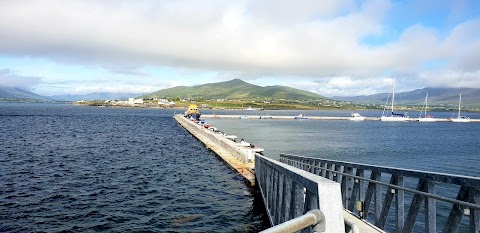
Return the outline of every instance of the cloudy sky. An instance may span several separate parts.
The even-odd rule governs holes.
[[[285,85],[310,91],[326,96],[364,95],[390,91],[392,76],[397,77],[397,88],[403,91],[426,87],[480,87],[480,0],[430,0],[421,1],[367,0],[363,1],[345,0],[239,0],[233,1],[199,0],[138,0],[132,1],[110,0],[97,1],[89,0],[1,0],[0,5],[0,86],[13,86],[27,89],[42,95],[81,94],[96,92],[116,92],[145,93],[180,85],[190,86],[239,78],[257,85]]]

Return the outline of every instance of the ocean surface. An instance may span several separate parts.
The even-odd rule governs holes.
[[[294,120],[258,119],[223,119],[213,118],[206,121],[219,129],[230,134],[234,134],[245,140],[265,149],[264,154],[269,157],[278,158],[280,153],[294,154],[298,155],[345,161],[368,164],[446,173],[480,177],[480,123],[424,122],[392,122],[370,121],[357,122],[342,120]],[[307,116],[338,116],[349,117],[352,112],[348,111],[210,111],[203,111],[207,114],[258,115],[280,115],[295,116],[301,113]],[[370,117],[380,117],[383,111],[359,111],[362,115]],[[438,118],[451,118],[452,112],[431,112],[430,114]],[[480,113],[461,113],[473,119],[480,119]],[[409,112],[410,117],[418,118],[420,112]]]
[[[246,185],[240,176],[230,169],[180,126],[172,117],[173,113],[181,110],[112,108],[104,108],[49,104],[0,103],[0,232],[257,232],[268,226],[261,201],[257,193]],[[277,158],[281,152],[285,153],[370,164],[480,177],[480,123],[422,122],[389,122],[371,121],[359,122],[326,120],[218,119],[206,119],[221,130],[264,148],[267,157]],[[350,116],[351,111],[256,111],[252,112],[203,110],[203,114],[268,115],[287,115],[294,116],[302,113],[308,116]],[[381,116],[381,111],[360,111],[363,116],[377,117]],[[431,112],[435,117],[448,118],[453,113],[441,112]],[[465,113],[468,117],[480,119],[480,113]],[[420,113],[408,113],[414,118]]]
[[[172,118],[173,110],[104,108],[49,104],[0,103],[0,232],[258,232],[267,226],[262,203],[253,190],[246,185],[240,176],[230,169],[187,132]]]

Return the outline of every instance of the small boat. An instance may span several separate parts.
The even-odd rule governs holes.
[[[223,134],[224,137],[230,140],[235,142],[237,138],[237,136],[235,135],[231,135]]]
[[[198,109],[198,106],[194,104],[191,104],[188,109],[189,110],[185,111],[184,116],[187,118],[192,118],[199,121],[201,114]]]
[[[212,126],[211,125],[208,129],[213,132],[218,132],[218,129],[216,127]]]
[[[349,120],[354,121],[364,121],[365,119],[366,118],[358,113],[352,113],[351,116],[353,117],[349,118]]]
[[[466,117],[467,116],[463,116],[459,115],[461,114],[461,93],[459,96],[459,102],[457,118],[450,118],[448,119],[452,122],[470,122],[470,118]]]
[[[422,112],[421,110],[420,116],[418,121],[423,122],[436,122],[437,120],[432,116],[427,114],[428,104],[428,93],[427,93],[425,98],[424,109],[422,106]],[[424,113],[424,115],[422,118],[422,113]]]
[[[256,147],[256,146],[243,140],[243,138],[242,138],[239,144],[241,145],[239,146],[242,146],[252,150],[253,151],[259,153],[261,153],[265,150],[262,148]]]
[[[380,119],[382,121],[399,122],[403,122],[407,121],[409,117],[408,116],[405,112],[405,114],[395,113],[394,109],[395,91],[395,76],[393,79],[392,91],[391,108],[391,114],[390,116],[386,116],[385,113],[386,104],[385,103],[384,110]],[[387,103],[388,101],[388,96],[387,98]]]
[[[306,120],[310,119],[302,114],[298,114],[300,115],[294,117],[294,119],[301,120]]]

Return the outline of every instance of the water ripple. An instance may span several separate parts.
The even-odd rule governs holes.
[[[265,217],[261,211],[255,210],[253,192],[229,169],[175,122],[171,116],[172,112],[147,109],[115,109],[41,105],[13,105],[0,108],[0,177],[0,232],[193,232],[257,232],[265,227]]]

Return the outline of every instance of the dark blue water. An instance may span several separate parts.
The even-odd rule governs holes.
[[[254,197],[254,190],[247,187],[241,177],[231,170],[175,122],[172,117],[173,111],[149,109],[120,109],[38,104],[9,104],[1,103],[0,111],[0,232],[257,232],[266,226],[262,205]]]
[[[216,119],[206,119],[216,127],[230,134],[234,134],[265,149],[264,154],[269,157],[278,158],[280,153],[286,153],[312,157],[402,168],[462,175],[480,177],[480,123],[424,122],[390,122],[372,121],[356,122],[341,120],[304,120],[244,119]],[[308,116],[350,116],[351,111],[261,111],[253,112],[231,111],[216,111],[216,114],[285,115],[294,116],[302,113]],[[437,206],[437,214],[438,230],[442,228],[450,211],[451,205],[438,201]],[[452,198],[456,198],[459,187],[454,185],[436,185],[437,194]],[[385,229],[390,232],[395,232],[394,213],[392,208]],[[424,232],[422,209],[413,232]],[[405,187],[416,189],[418,180],[412,179],[405,179]],[[468,232],[468,217],[463,217],[459,232]],[[381,111],[365,111],[360,114],[371,117],[377,117],[381,116]],[[441,118],[451,117],[451,113],[443,112],[435,112],[431,114]],[[412,195],[407,193],[404,198],[408,208],[412,199]],[[480,120],[480,113],[466,113],[469,117]],[[389,177],[383,177],[383,182],[389,182]]]
[[[230,134],[234,134],[265,149],[265,155],[277,159],[280,153],[284,153],[369,164],[465,175],[480,177],[478,166],[480,162],[480,123],[424,122],[390,122],[372,121],[356,122],[340,120],[299,120],[245,119],[207,119],[216,127]],[[257,111],[249,114],[264,115],[297,115],[301,112],[308,116],[349,116],[351,111]],[[381,111],[363,111],[362,115],[377,117],[381,116]],[[440,112],[431,114],[440,117],[448,117],[452,113]],[[471,118],[480,119],[480,113],[467,113]],[[231,113],[239,115],[241,111],[235,112],[218,112],[217,114]]]

